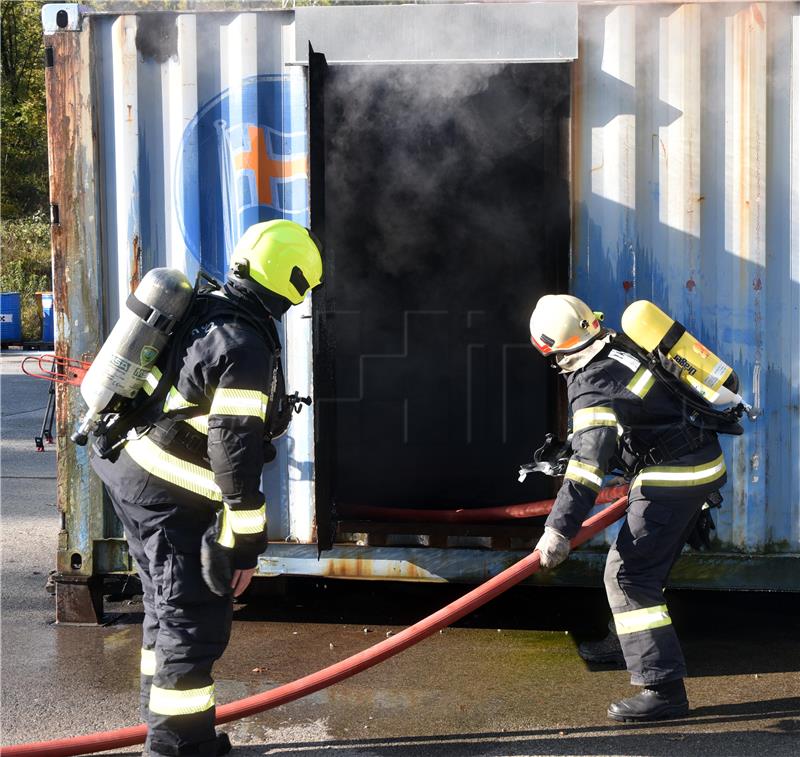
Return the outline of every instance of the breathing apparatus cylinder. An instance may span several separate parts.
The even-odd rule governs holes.
[[[746,404],[738,393],[739,384],[738,377],[733,369],[703,345],[678,322],[671,318],[650,301],[638,300],[626,308],[620,321],[624,333],[651,356],[660,354],[672,365],[674,374],[715,409],[724,410]]]
[[[167,268],[156,268],[149,271],[128,299],[117,322],[85,376],[79,388],[89,409],[81,420],[77,431],[71,437],[72,441],[82,446],[88,442],[88,434],[96,430],[103,415],[120,412],[124,405],[138,393],[177,323],[185,314],[192,300],[193,288],[186,276],[179,270]]]

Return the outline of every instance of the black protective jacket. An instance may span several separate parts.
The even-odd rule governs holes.
[[[189,317],[190,326],[158,360],[137,400],[143,409],[136,422],[141,438],[128,440],[115,463],[95,457],[92,464],[117,501],[137,508],[141,518],[165,518],[171,504],[182,509],[184,517],[211,520],[214,510],[223,509],[221,544],[233,548],[235,568],[253,568],[267,544],[266,507],[260,484],[264,461],[265,427],[272,409],[280,357],[276,332],[267,311],[254,302],[216,294],[198,298]]]
[[[605,474],[616,471],[631,479],[630,502],[640,498],[666,500],[716,491],[726,482],[726,468],[716,433],[690,424],[687,420],[688,414],[679,396],[657,380],[632,352],[627,350],[624,338],[614,337],[586,366],[566,375],[573,434],[571,442],[573,452],[554,506],[546,524],[569,538],[574,536],[593,505]]]

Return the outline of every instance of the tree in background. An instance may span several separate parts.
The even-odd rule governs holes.
[[[0,291],[20,291],[22,307],[22,330],[24,340],[37,340],[41,332],[35,292],[51,288],[51,262],[49,224],[47,218],[49,191],[43,37],[40,16],[42,2],[29,0],[20,2],[1,0],[0,7],[2,40],[0,44],[2,72],[0,114],[2,137],[0,141],[0,169],[3,175],[0,190],[0,204],[2,244],[2,267],[0,271]]]
[[[46,208],[48,203],[48,168],[43,36],[40,18],[41,2],[12,2],[2,0],[2,79],[1,92],[2,144],[0,148],[0,164],[2,168],[1,210],[3,218],[19,218]]]

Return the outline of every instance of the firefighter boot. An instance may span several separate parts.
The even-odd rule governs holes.
[[[608,709],[608,718],[622,722],[634,722],[658,720],[685,716],[689,709],[683,678],[668,682],[648,685],[637,695],[611,704]]]
[[[228,736],[225,732],[218,731],[216,734],[215,753],[216,757],[223,757],[232,751],[232,745]],[[151,752],[149,745],[149,736],[142,753],[142,757],[155,757],[155,753]]]
[[[609,632],[606,637],[600,640],[584,642],[578,645],[579,656],[587,663],[609,665],[619,669],[624,669],[625,665],[621,646],[612,619],[608,626]]]

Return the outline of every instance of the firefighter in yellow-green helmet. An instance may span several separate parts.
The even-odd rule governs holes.
[[[95,450],[92,464],[108,488],[142,581],[145,611],[141,660],[141,705],[148,727],[147,747],[151,755],[217,755],[231,750],[227,736],[214,732],[215,702],[212,665],[223,653],[230,635],[232,598],[244,592],[267,545],[266,504],[260,489],[262,466],[275,455],[270,441],[285,430],[294,405],[286,393],[280,358],[281,346],[275,323],[293,305],[299,304],[322,279],[321,245],[307,229],[289,220],[278,220],[252,225],[237,243],[223,288],[198,294],[146,381],[137,401],[136,431],[114,455]]]

